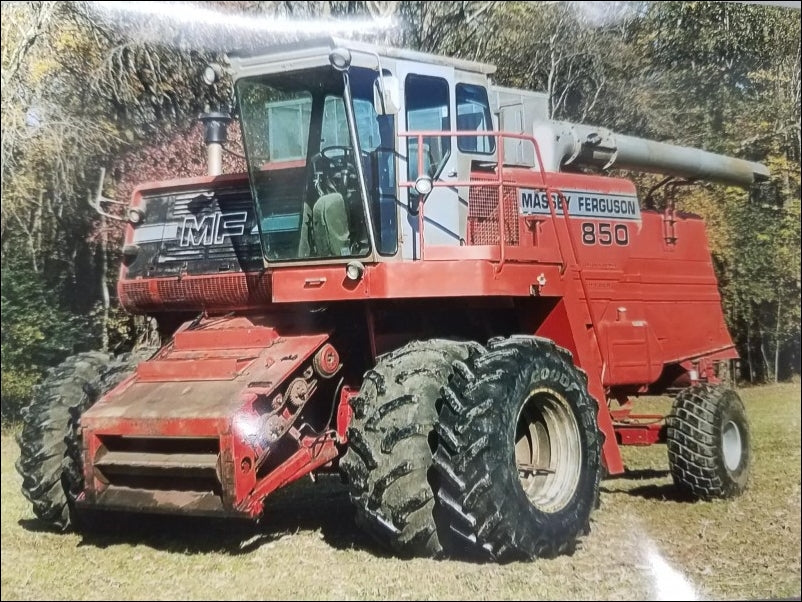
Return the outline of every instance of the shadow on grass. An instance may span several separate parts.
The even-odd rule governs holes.
[[[290,535],[304,531],[319,532],[326,543],[336,549],[364,549],[374,555],[385,556],[384,552],[355,525],[353,510],[344,487],[335,476],[321,476],[316,484],[305,480],[273,493],[267,500],[263,516],[257,523],[240,519],[104,512],[92,516],[93,522],[82,530],[80,546],[110,547],[118,545],[144,545],[158,550],[188,554],[197,553],[222,552],[234,555],[245,554]],[[26,530],[38,532],[53,531],[40,520],[20,520],[19,524]]]
[[[638,469],[634,470],[626,469],[622,474],[608,477],[609,480],[616,480],[627,479],[640,480],[662,478],[667,476],[671,473],[666,469],[659,469],[645,468],[643,469]]]
[[[695,499],[679,488],[672,482],[638,484],[638,482],[665,478],[671,473],[665,469],[658,469],[646,468],[633,470],[626,469],[624,473],[607,479],[612,486],[602,485],[600,489],[603,493],[612,494],[621,494],[651,500],[671,501],[683,503],[696,501]]]
[[[611,493],[625,493],[629,495],[649,500],[669,501],[681,503],[692,503],[697,500],[671,483],[667,484],[652,484],[639,486],[631,489],[614,491]]]

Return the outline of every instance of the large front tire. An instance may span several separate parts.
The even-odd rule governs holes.
[[[434,441],[434,423],[437,417],[436,403],[451,373],[453,361],[467,359],[470,351],[479,345],[441,340],[431,340],[411,343],[379,358],[375,367],[367,372],[359,394],[353,401],[354,416],[348,431],[348,449],[340,464],[349,484],[350,496],[355,507],[357,523],[378,541],[400,556],[438,556],[444,547],[435,520],[436,502],[430,479]]]
[[[573,551],[576,539],[588,529],[590,514],[597,500],[601,468],[601,437],[596,422],[598,406],[588,393],[585,374],[575,368],[569,354],[548,340],[529,336],[490,340],[487,352],[458,365],[445,394],[438,425],[439,445],[434,460],[441,478],[438,496],[454,532],[471,547],[500,561],[552,556]]]
[[[75,524],[76,514],[74,503],[83,488],[80,431],[80,415],[105,393],[122,381],[135,363],[131,353],[116,357],[100,352],[87,352],[70,357],[58,366],[49,370],[44,380],[34,388],[31,402],[24,412],[22,429],[17,438],[21,454],[15,466],[22,479],[22,493],[31,504],[35,515],[52,530],[63,531]]]

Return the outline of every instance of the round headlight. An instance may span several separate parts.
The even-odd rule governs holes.
[[[128,211],[128,220],[131,224],[136,225],[140,224],[144,220],[145,212],[140,208],[130,208]]]
[[[221,73],[221,69],[219,65],[211,63],[207,65],[204,70],[202,74],[202,79],[203,83],[210,86],[214,84],[219,78]]]
[[[344,71],[349,68],[352,59],[350,51],[346,48],[334,48],[329,55],[330,64],[338,71]]]
[[[365,269],[364,265],[358,261],[352,261],[347,264],[346,269],[346,277],[350,280],[355,282],[362,278]]]
[[[432,179],[428,176],[421,176],[416,179],[414,186],[417,193],[422,196],[425,196],[432,192],[433,188],[433,183]]]

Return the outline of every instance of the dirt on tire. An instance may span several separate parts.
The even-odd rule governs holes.
[[[451,374],[453,361],[466,359],[471,351],[478,348],[477,344],[438,340],[413,342],[378,358],[376,366],[366,373],[359,395],[352,402],[354,416],[348,431],[348,450],[340,464],[348,482],[350,497],[355,507],[357,523],[380,543],[400,556],[437,556],[443,552],[443,543],[438,532],[436,517],[438,511],[431,482],[432,454],[434,447],[434,424],[437,418],[436,403]]]

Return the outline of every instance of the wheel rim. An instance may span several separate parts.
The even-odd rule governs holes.
[[[731,471],[735,471],[741,463],[742,451],[742,439],[740,430],[734,421],[728,421],[724,426],[722,430],[722,450],[724,458],[724,462],[727,469]]]
[[[579,483],[582,461],[582,449],[578,424],[568,401],[561,394],[549,389],[540,389],[532,392],[518,414],[515,439],[515,459],[520,481],[524,491],[532,504],[541,511],[553,513],[565,507],[573,497]]]

